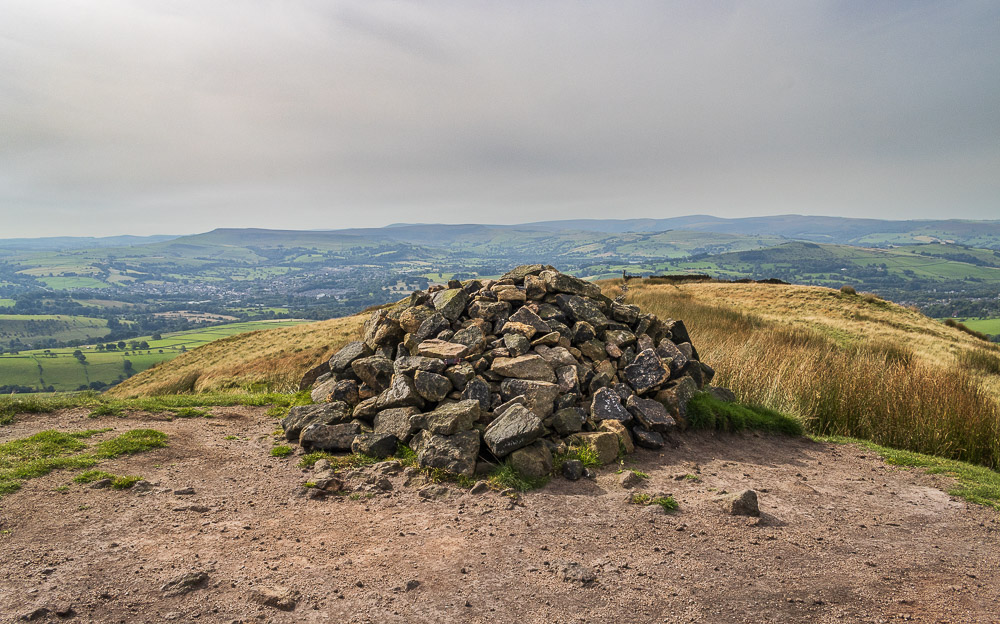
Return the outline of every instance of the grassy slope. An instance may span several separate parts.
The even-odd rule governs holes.
[[[200,392],[262,385],[276,391],[294,390],[305,371],[336,352],[343,344],[358,337],[363,320],[361,315],[275,329],[249,332],[214,341],[128,379],[109,392],[115,397],[128,397],[186,392]]]
[[[703,360],[716,367],[718,383],[732,388],[744,402],[761,405],[800,417],[812,432],[865,438],[884,445],[996,466],[1000,465],[1000,375],[970,366],[967,362],[984,360],[1000,365],[1000,349],[895,304],[817,287],[749,284],[650,285],[631,282],[627,300],[663,317],[684,318]],[[615,285],[607,284],[605,294],[618,294]]]
[[[82,316],[58,315],[32,315],[0,314],[0,343],[5,344],[11,340],[16,339],[28,343],[42,339],[54,339],[60,341],[79,339],[98,339],[110,333],[105,319]]]
[[[137,351],[119,351],[101,352],[89,345],[78,348],[86,355],[86,364],[81,364],[72,354],[77,348],[52,349],[48,354],[41,350],[20,351],[17,355],[8,354],[0,355],[0,380],[5,384],[13,384],[35,387],[52,385],[56,391],[71,391],[95,381],[111,383],[127,373],[124,367],[125,360],[131,362],[133,371],[139,372],[180,355],[182,348],[191,350],[210,342],[236,334],[294,324],[299,321],[258,321],[211,326],[193,330],[163,334],[162,340],[153,340],[149,336],[129,340],[146,340],[150,346],[149,350]]]

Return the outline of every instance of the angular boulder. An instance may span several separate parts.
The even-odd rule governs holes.
[[[313,424],[337,424],[349,421],[351,417],[349,407],[344,403],[339,402],[291,407],[288,416],[282,420],[281,425],[288,441],[298,441],[301,431],[306,427]]]
[[[556,383],[556,376],[551,364],[538,355],[530,354],[513,358],[506,358],[498,357],[492,362],[491,370],[504,377]]]
[[[476,461],[480,447],[480,435],[478,431],[470,430],[448,436],[432,434],[426,431],[421,431],[417,454],[417,461],[419,465],[431,468],[436,468],[471,477],[475,475]]]
[[[670,372],[653,349],[645,349],[637,355],[630,365],[626,366],[623,372],[625,381],[639,394],[644,394],[657,387],[669,380]]]
[[[380,412],[374,417],[374,432],[382,434],[391,434],[404,444],[408,443],[410,439],[419,429],[419,420],[420,410],[414,407],[388,409]]]
[[[632,420],[632,415],[622,406],[620,397],[612,388],[601,388],[593,394],[591,406],[591,418],[596,421],[611,420],[615,420],[623,422],[628,422]]]
[[[485,443],[492,453],[498,458],[502,458],[517,450],[530,444],[542,436],[544,432],[544,427],[538,416],[524,406],[514,404],[488,426],[483,437]]]
[[[331,452],[337,452],[350,451],[355,438],[361,431],[361,426],[355,422],[330,425],[313,424],[303,429],[300,434],[299,443],[305,450],[317,450]]]

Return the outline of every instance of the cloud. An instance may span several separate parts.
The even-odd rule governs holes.
[[[656,216],[709,212],[723,216],[795,212],[910,218],[936,216],[995,218],[1000,196],[1000,9],[993,3],[893,3],[435,2],[298,0],[241,2],[11,0],[0,6],[0,211],[6,235],[190,232],[221,226],[317,228],[379,225],[398,221],[505,222],[567,217]]]

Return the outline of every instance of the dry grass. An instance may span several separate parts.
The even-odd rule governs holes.
[[[361,315],[275,329],[256,331],[224,338],[202,346],[165,363],[142,372],[110,390],[109,394],[118,398],[197,392],[252,389],[259,391],[294,392],[304,372],[335,353],[344,344],[359,337],[363,320]]]
[[[627,301],[660,316],[684,319],[702,358],[718,370],[717,383],[732,388],[742,401],[797,415],[813,433],[864,438],[880,444],[994,466],[1000,465],[1000,414],[996,378],[987,371],[995,350],[985,348],[973,337],[894,304],[822,288],[783,285],[727,284],[649,285],[632,282]],[[606,294],[615,294],[616,285],[607,285]],[[977,367],[968,366],[972,357],[983,364]]]

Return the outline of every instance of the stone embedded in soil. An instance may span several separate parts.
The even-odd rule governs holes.
[[[559,578],[568,582],[578,582],[584,584],[592,582],[597,579],[593,569],[584,566],[576,562],[562,562],[555,565],[554,569]]]
[[[255,603],[284,611],[289,611],[294,610],[298,602],[300,596],[300,592],[282,587],[258,587],[250,592],[250,599]]]
[[[302,430],[298,443],[306,450],[317,450],[331,452],[339,452],[350,451],[355,437],[361,432],[361,426],[355,422],[331,425],[313,424]]]
[[[167,597],[181,595],[197,589],[203,588],[207,584],[209,577],[208,573],[203,571],[184,573],[168,581],[160,587],[160,591]]]
[[[539,438],[544,432],[544,427],[540,419],[533,412],[521,405],[513,405],[487,427],[484,437],[484,441],[492,453],[499,458],[504,457],[516,450],[530,444]]]
[[[757,493],[753,490],[746,490],[732,498],[729,502],[729,514],[734,515],[751,516],[755,517],[760,516],[759,504]]]
[[[574,460],[565,460],[562,469],[562,473],[565,478],[572,481],[578,480],[584,476],[584,468],[583,463],[579,460]]]
[[[288,441],[297,441],[302,430],[306,427],[313,424],[335,424],[350,421],[350,409],[347,404],[340,402],[333,402],[302,406],[296,406],[291,408],[288,415],[281,423]]]

